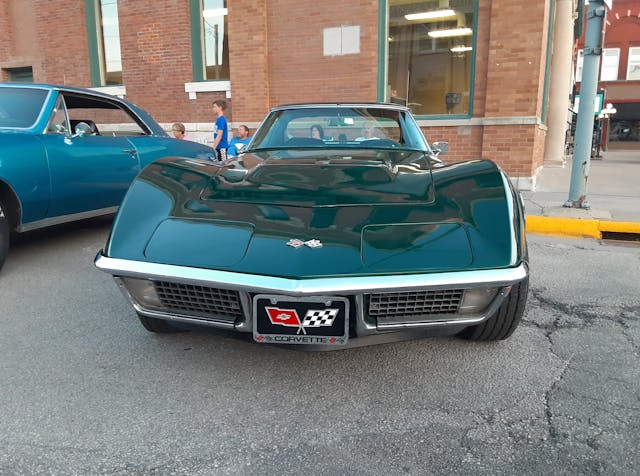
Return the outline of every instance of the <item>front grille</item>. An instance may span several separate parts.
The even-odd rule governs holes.
[[[376,317],[379,321],[394,320],[405,318],[414,318],[419,316],[439,314],[457,314],[465,291],[457,289],[453,290],[432,290],[373,294],[365,295],[366,313],[371,317]]]
[[[160,300],[166,308],[184,313],[193,313],[206,316],[227,317],[230,321],[242,316],[242,311],[238,291],[224,289],[160,281],[154,281],[155,289]]]

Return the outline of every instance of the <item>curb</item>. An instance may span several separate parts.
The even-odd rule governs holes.
[[[598,239],[602,239],[603,232],[631,234],[640,234],[640,223],[634,222],[621,222],[604,220],[551,217],[528,215],[526,218],[526,231],[530,233],[544,234],[546,235],[576,237],[586,237]]]

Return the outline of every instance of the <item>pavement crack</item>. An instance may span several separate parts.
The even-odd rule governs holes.
[[[604,314],[594,309],[594,305],[588,303],[576,305],[569,304],[544,296],[543,290],[531,289],[532,298],[539,304],[539,306],[551,311],[556,317],[552,323],[548,324],[541,324],[529,320],[528,322],[541,329],[545,329],[551,332],[563,328],[583,328],[591,324],[595,321],[607,321],[616,323],[623,327],[623,329],[628,329],[628,320],[637,320],[640,315],[640,306],[636,305],[620,305],[615,307],[616,312],[609,315]],[[564,317],[572,317],[584,323],[583,325],[579,325],[561,322]]]
[[[565,364],[558,376],[552,383],[549,389],[545,393],[544,397],[545,415],[548,432],[551,439],[556,440],[558,437],[558,431],[553,421],[554,416],[551,407],[551,403],[550,401],[552,392],[557,389],[558,384],[562,381],[569,369],[571,362],[570,358]]]

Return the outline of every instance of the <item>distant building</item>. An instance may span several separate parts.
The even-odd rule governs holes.
[[[609,149],[640,149],[640,0],[614,0],[611,10],[607,14],[602,55],[600,61],[599,89],[604,91],[603,107],[606,103],[611,103],[617,111],[610,117],[610,124],[603,122],[602,141],[609,140],[608,145]],[[582,71],[584,40],[584,35],[577,42],[575,76],[577,89],[579,93]]]
[[[255,126],[272,106],[284,103],[308,102],[383,101],[405,104],[412,109],[428,139],[450,141],[449,161],[489,157],[499,163],[522,188],[531,188],[542,165],[549,111],[551,50],[554,28],[554,10],[561,0],[327,0],[320,2],[293,0],[83,0],[0,0],[0,80],[46,82],[96,88],[125,97],[143,107],[169,128],[174,121],[184,122],[191,137],[202,140],[210,138],[212,120],[211,103],[216,98],[228,98],[230,121]],[[558,96],[562,99],[569,97],[569,91]],[[565,115],[568,106],[560,101]]]

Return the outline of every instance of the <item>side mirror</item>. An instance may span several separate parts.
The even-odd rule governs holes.
[[[87,123],[83,122],[79,122],[75,127],[74,134],[73,138],[74,137],[83,137],[86,135],[90,135],[91,133],[91,128]]]
[[[432,150],[438,155],[444,155],[448,153],[448,142],[443,141],[439,141],[437,142],[433,142],[431,145]]]

